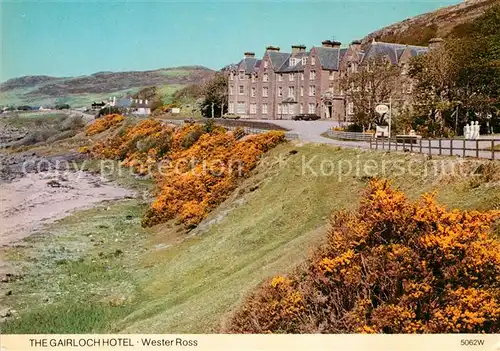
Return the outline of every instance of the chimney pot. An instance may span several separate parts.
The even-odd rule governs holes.
[[[360,40],[354,40],[353,42],[352,40],[350,47],[351,45],[352,50],[356,51],[360,51],[362,43]]]
[[[268,46],[267,48],[266,46],[266,51],[280,51],[280,47],[272,46]]]
[[[291,46],[292,50],[292,54],[300,53],[301,52],[305,52],[306,50],[306,46],[304,45],[293,45]]]
[[[255,53],[253,52],[245,52],[244,55],[244,57],[248,58],[252,58],[255,57]]]

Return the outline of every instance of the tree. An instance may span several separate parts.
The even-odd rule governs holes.
[[[500,19],[500,6],[494,6],[483,15],[469,23],[456,27],[445,41],[425,55],[416,57],[411,64],[410,75],[418,81],[413,97],[415,104],[415,114],[414,125],[422,132],[437,136],[445,134],[452,129],[461,132],[464,124],[472,120],[478,120],[484,125],[488,124],[493,126],[498,123],[500,107],[500,27],[498,23]]]
[[[357,72],[345,75],[341,80],[341,88],[344,91],[348,101],[353,103],[354,107],[354,122],[363,128],[363,130],[370,129],[376,124],[381,125],[385,124],[384,117],[375,112],[375,108],[377,104],[388,101],[392,97],[394,99],[400,90],[397,83],[401,73],[400,68],[396,65],[391,64],[385,56],[376,56],[360,67]]]
[[[227,97],[228,87],[228,79],[226,75],[222,73],[218,73],[204,85],[202,89],[204,99],[201,105],[201,111],[203,116],[208,117],[212,117],[212,110],[214,116],[219,116],[225,113],[227,109],[227,103],[228,95]]]
[[[54,107],[59,110],[67,109],[70,109],[70,105],[68,104],[58,104]]]

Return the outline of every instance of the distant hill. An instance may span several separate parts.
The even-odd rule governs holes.
[[[372,33],[365,37],[361,42],[366,43],[374,39],[378,41],[398,43],[412,45],[428,45],[429,40],[435,37],[445,37],[456,27],[462,24],[469,22],[483,14],[487,9],[496,4],[500,4],[500,0],[467,0],[459,4],[439,9],[435,11],[420,15],[383,28]]]
[[[28,76],[10,79],[0,85],[0,105],[19,105],[23,104],[36,105],[53,105],[57,103],[68,103],[75,107],[87,105],[93,101],[106,99],[113,95],[122,96],[134,94],[142,88],[150,86],[158,86],[162,91],[173,93],[178,89],[189,84],[198,83],[212,76],[215,72],[207,68],[199,66],[182,66],[184,67],[167,68],[148,71],[112,72],[99,72],[88,76],[70,77]]]

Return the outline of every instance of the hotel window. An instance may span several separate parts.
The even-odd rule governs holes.
[[[348,105],[348,114],[350,115],[354,114],[354,104],[353,102],[349,102]]]
[[[295,77],[294,73],[290,73],[289,76],[289,81],[294,81]]]
[[[250,104],[250,114],[256,114],[256,105],[257,104],[254,103]]]
[[[256,95],[256,89],[257,88],[253,87],[251,89],[251,97],[255,97]]]
[[[283,111],[282,106],[282,104],[278,104],[278,115],[280,115],[284,112],[281,111]]]
[[[263,82],[268,82],[269,77],[268,73],[264,73],[263,78]]]
[[[245,114],[246,105],[245,102],[238,102],[237,107],[237,113],[240,114]]]
[[[283,96],[283,88],[282,87],[278,87],[278,96],[281,97]]]
[[[229,86],[229,95],[233,95],[233,86]]]
[[[302,114],[303,112],[303,104],[301,103],[299,107],[299,113]]]
[[[244,71],[240,71],[239,74],[239,78],[240,80],[244,80],[245,76],[245,75]]]
[[[307,61],[307,57],[303,57],[302,60],[302,65],[306,65]]]
[[[269,104],[266,103],[262,104],[262,114],[268,114],[268,105]]]
[[[309,86],[309,96],[313,96],[317,95],[315,93],[315,86]]]
[[[304,74],[302,71],[300,74],[300,80],[303,81],[304,79]]]
[[[311,56],[311,65],[315,65],[315,57]]]
[[[304,88],[302,85],[300,88],[300,96],[304,96]]]
[[[289,65],[292,66],[296,65],[297,63],[296,58],[290,58]]]
[[[333,95],[334,91],[334,87],[332,86],[330,86],[328,90],[328,92],[332,93]]]
[[[314,114],[315,112],[315,104],[313,103],[309,103],[308,108],[308,113],[310,114]]]
[[[288,110],[289,105],[287,104],[283,104],[282,107],[283,105],[282,112],[284,114],[288,114],[289,112],[289,108]]]
[[[239,87],[239,94],[242,95],[244,94],[244,87],[245,86],[241,85]]]
[[[234,80],[234,75],[232,72],[230,75],[230,80]]]
[[[268,68],[268,61],[264,61],[264,68]]]
[[[228,112],[230,113],[234,113],[234,104],[233,102],[229,102]]]
[[[334,80],[334,71],[330,71],[329,74],[329,80],[332,81]]]
[[[310,73],[310,80],[315,80],[316,78],[316,72],[313,70],[311,70]]]
[[[292,97],[295,98],[295,87],[291,86],[293,87],[289,87],[288,90],[288,97]]]
[[[256,76],[254,73],[251,77],[251,81],[255,83],[256,81]]]
[[[280,73],[278,76],[278,81],[283,81],[283,74]]]
[[[268,97],[268,87],[263,87],[262,94],[263,97]]]

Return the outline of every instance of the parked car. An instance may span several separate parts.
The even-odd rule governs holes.
[[[300,114],[295,116],[291,119],[296,120],[302,120],[306,121],[313,120],[319,120],[321,117],[317,115],[313,114]]]
[[[196,121],[192,118],[188,118],[184,120],[184,123],[189,124],[195,123]]]
[[[241,117],[235,114],[231,113],[227,113],[222,116],[223,119],[240,119]]]

